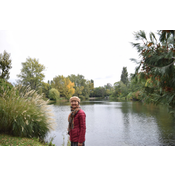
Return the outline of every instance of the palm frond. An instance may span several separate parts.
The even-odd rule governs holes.
[[[152,32],[150,32],[149,36],[150,34],[150,39],[153,43],[155,39],[156,43],[157,43],[157,40],[154,33]],[[153,39],[154,39],[154,40],[153,41]]]
[[[137,32],[134,32],[134,36],[136,40],[143,40],[143,39],[147,40],[145,31],[141,30]]]
[[[141,62],[139,61],[138,61],[134,58],[130,58],[131,61],[137,63],[135,64],[139,64]]]
[[[172,36],[174,35],[174,31],[172,30],[161,30],[160,32],[159,30],[160,39],[159,37],[160,42],[166,41],[167,40]]]

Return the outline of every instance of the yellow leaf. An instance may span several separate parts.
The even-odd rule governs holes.
[[[150,47],[153,43],[150,43],[146,46]]]

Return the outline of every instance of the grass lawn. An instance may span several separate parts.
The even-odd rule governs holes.
[[[2,134],[1,132],[0,137],[0,146],[45,146],[49,145],[46,143],[42,143],[37,140],[39,139],[33,138],[17,137],[8,135],[6,134]]]

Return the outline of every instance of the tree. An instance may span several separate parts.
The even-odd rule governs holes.
[[[119,81],[122,81],[127,87],[128,81],[128,76],[127,67],[123,67],[122,73],[121,76],[121,80]]]
[[[112,84],[108,83],[105,85],[104,86],[104,87],[106,91],[106,96],[110,96],[112,93],[113,89]]]
[[[94,80],[91,79],[89,85],[90,91],[90,95],[88,95],[92,97],[94,92]]]
[[[53,88],[57,89],[60,93],[61,96],[66,98],[69,99],[75,92],[74,85],[73,81],[72,83],[68,77],[64,77],[63,75],[61,76],[57,76],[53,78],[52,87]]]
[[[42,93],[44,93],[45,97],[48,98],[49,98],[49,90],[51,89],[51,85],[48,83],[42,82]],[[49,81],[48,80],[48,82],[49,82]]]
[[[21,73],[18,75],[17,76],[21,79],[18,82],[22,84],[28,86],[26,85],[30,85],[31,89],[38,90],[40,86],[41,87],[43,79],[44,79],[45,75],[43,73],[44,69],[45,71],[45,66],[39,63],[39,61],[34,58],[35,59],[33,59],[29,57],[26,60],[26,62],[23,62],[22,65]]]
[[[145,32],[141,30],[139,31],[134,33],[135,39],[140,42],[135,43],[131,43],[133,47],[135,47],[137,50],[141,58],[138,62],[135,58],[130,60],[134,61],[140,65],[136,67],[136,71],[133,77],[138,77],[138,74],[139,75],[141,79],[145,79],[146,82],[144,88],[143,86],[144,91],[147,95],[146,99],[145,97],[145,102],[149,103],[151,102],[155,104],[162,104],[166,105],[170,108],[175,108],[175,68],[174,64],[175,60],[175,31],[171,30],[159,30],[157,33],[159,37],[159,42],[155,35],[152,31],[149,35],[149,40],[147,37]]]
[[[160,42],[163,42],[167,40],[172,37],[173,48],[174,47],[175,49],[175,30],[159,30],[158,33],[160,36],[160,40],[159,38]]]
[[[94,90],[94,97],[100,97],[104,98],[106,95],[106,91],[104,87],[100,86],[101,87],[96,87]]]
[[[90,94],[90,81],[86,80],[83,87],[85,88],[83,90],[82,93],[84,99],[88,99]]]
[[[82,94],[82,92],[84,88],[84,86],[79,86],[81,87],[76,87],[74,95],[80,97]]]
[[[49,98],[52,100],[56,100],[56,101],[60,98],[60,94],[57,89],[53,88],[49,90]]]
[[[75,86],[75,94],[73,95],[80,97],[82,99],[88,99],[90,95],[91,94],[93,93],[94,85],[94,84],[93,80],[89,80],[91,81],[85,79],[83,75],[79,75],[79,73],[77,76],[73,74],[72,74],[69,76],[67,77],[72,81],[70,82],[74,82]]]
[[[2,93],[7,90],[11,90],[13,87],[13,85],[5,80],[6,79],[0,79],[0,97]]]
[[[4,52],[3,54],[0,54],[0,78],[7,80],[9,79],[9,73],[10,75],[9,70],[12,68],[11,63],[10,54],[5,51]]]
[[[65,78],[65,84],[66,88],[64,88],[64,94],[67,99],[68,99],[75,93],[75,89],[72,87],[74,87],[74,83],[69,80],[69,78]]]
[[[128,91],[126,85],[121,81],[117,82],[115,82],[114,85],[114,96],[119,97],[119,96],[122,97],[126,97],[128,93]]]

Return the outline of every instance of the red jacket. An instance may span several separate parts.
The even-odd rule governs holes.
[[[74,119],[74,129],[71,129],[70,132],[70,141],[73,142],[83,143],[85,141],[86,125],[86,115],[82,109],[81,108],[75,116]]]

